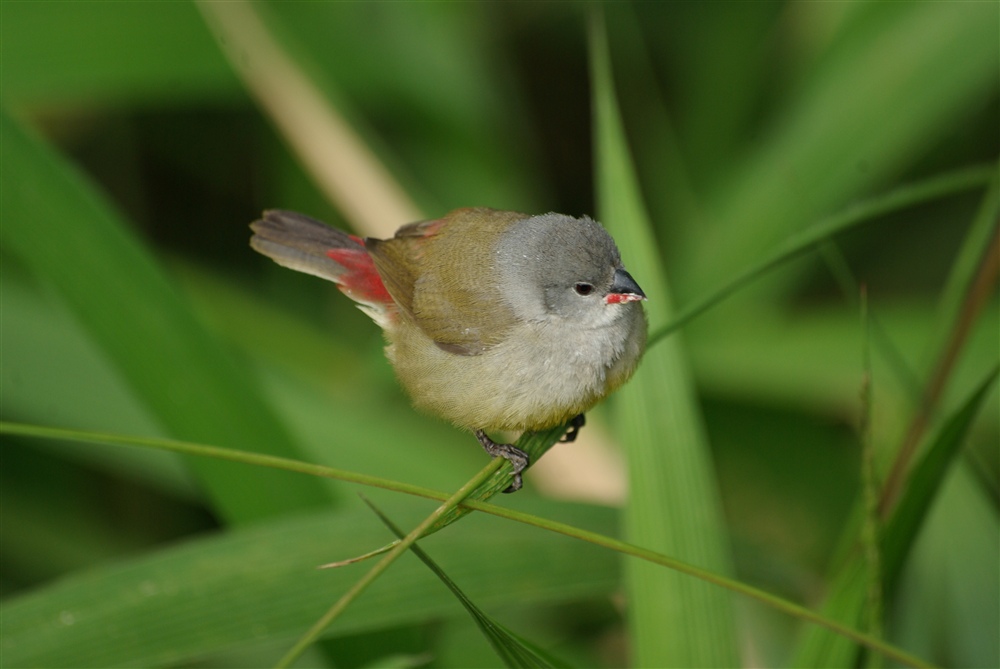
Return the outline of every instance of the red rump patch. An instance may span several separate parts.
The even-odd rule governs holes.
[[[360,302],[375,304],[392,304],[393,300],[377,272],[373,261],[366,251],[346,248],[337,248],[326,251],[326,255],[346,270],[338,279],[338,284],[341,290],[350,298]],[[363,246],[363,240],[352,235],[351,238]]]

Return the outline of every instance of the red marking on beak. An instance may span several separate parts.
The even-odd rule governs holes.
[[[605,298],[605,302],[608,304],[618,304],[646,300],[646,296],[634,293],[609,293]]]

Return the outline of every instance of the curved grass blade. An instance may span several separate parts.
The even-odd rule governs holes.
[[[946,422],[928,450],[915,469],[903,497],[885,528],[880,547],[883,571],[882,587],[887,596],[891,595],[892,588],[945,475],[961,448],[966,434],[986,395],[997,378],[998,370],[996,366]],[[831,579],[829,595],[822,609],[823,616],[854,626],[860,620],[866,605],[869,579],[863,554],[855,550]],[[850,666],[855,662],[858,649],[854,643],[825,629],[811,627],[804,633],[790,665],[798,667]]]
[[[918,464],[909,478],[906,490],[887,525],[883,545],[887,589],[891,589],[905,561],[909,548],[916,536],[955,457],[959,454],[967,432],[978,412],[983,401],[1000,374],[1000,368],[994,367],[974,390],[969,397],[942,427],[938,435]]]
[[[995,95],[998,9],[997,3],[953,3],[931,2],[855,4],[851,20],[831,27],[832,34],[790,94],[760,130],[751,152],[736,155],[724,184],[707,204],[711,234],[692,234],[690,248],[681,249],[674,259],[689,286],[711,285],[748,257],[758,257],[775,242],[791,234],[800,224],[861,196],[903,172],[971,119]],[[791,273],[759,286],[757,296],[787,294],[798,274]],[[865,155],[864,169],[860,169],[856,157]]]
[[[384,556],[307,631],[278,663],[277,667],[287,667],[300,657],[305,650],[319,639],[325,631],[342,613],[352,603],[410,547],[419,539],[444,527],[472,510],[459,506],[468,499],[487,498],[508,487],[510,483],[511,462],[495,457],[491,462],[457,491],[406,536],[382,549],[368,554],[374,556],[384,551]],[[566,425],[543,432],[525,434],[518,443],[533,461],[542,454],[565,432]]]
[[[143,667],[216,666],[209,660],[215,654],[265,643],[269,650],[253,666],[272,665],[293,639],[329,606],[330,600],[351,586],[360,571],[319,571],[313,568],[333,550],[356,551],[385,540],[386,532],[364,507],[356,505],[349,509],[296,514],[191,540],[80,572],[27,593],[4,598],[0,648],[4,667]],[[449,556],[449,565],[467,575],[475,587],[468,590],[485,607],[516,607],[528,597],[547,605],[611,596],[617,585],[617,556],[601,548],[581,545],[553,534],[528,530],[509,523],[494,523],[472,541],[466,533],[444,533],[434,544]],[[350,635],[459,616],[453,598],[417,561],[405,560],[396,565],[382,586],[369,591],[337,625],[336,635]],[[538,501],[540,513],[555,513],[610,533],[615,523],[613,510]],[[383,507],[402,522],[417,523],[425,510],[410,499],[387,499]],[[540,561],[530,572],[520,562],[502,558],[510,550]],[[570,572],[564,565],[573,559],[584,562]]]
[[[535,462],[556,443],[566,432],[568,425],[563,425],[545,431],[526,433],[514,444],[529,456],[531,463]],[[508,461],[503,460],[498,463],[499,466],[488,479],[471,492],[466,500],[481,501],[485,502],[498,493],[503,491],[510,485],[512,464]],[[427,536],[444,528],[471,512],[471,507],[464,503],[446,511],[426,530],[423,536]],[[391,550],[400,542],[397,540],[365,554],[322,565],[321,568],[337,568],[375,557]]]
[[[569,425],[562,425],[542,431],[526,433],[519,438],[515,445],[529,456],[530,462],[534,463],[561,439],[568,429]],[[480,501],[486,501],[509,486],[512,466],[509,461],[503,460],[498,470],[484,483],[478,487],[469,495],[469,499]],[[470,509],[464,506],[459,506],[446,513],[429,529],[429,533],[442,529],[456,520],[469,513]]]
[[[511,631],[482,611],[434,561],[418,544],[414,543],[409,548],[450,590],[472,617],[495,651],[508,667],[526,668],[559,667],[569,666],[555,658],[535,644],[524,639]],[[406,536],[388,517],[366,497],[362,495],[363,500],[389,529],[401,540]]]
[[[762,259],[738,274],[707,296],[679,310],[670,321],[652,332],[649,341],[650,345],[658,342],[686,325],[694,319],[775,268],[816,248],[825,241],[848,230],[870,222],[885,214],[926,202],[986,186],[996,174],[996,165],[983,165],[960,169],[900,187],[882,195],[870,198],[852,205],[843,211],[823,219],[790,237]]]
[[[574,538],[664,567],[753,599],[796,618],[821,626],[874,650],[904,665],[918,667],[929,666],[918,658],[884,642],[794,603],[754,587],[663,554],[590,530],[473,499],[467,499],[462,503],[464,507]],[[288,471],[357,483],[440,501],[449,499],[446,493],[408,484],[288,459],[172,440],[131,437],[0,422],[0,433],[40,438],[144,447],[215,458],[227,461],[271,467]]]
[[[314,643],[319,640],[332,623],[372,584],[385,573],[394,562],[435,524],[444,514],[453,509],[497,472],[500,458],[496,458],[476,475],[460,488],[396,544],[362,577],[322,616],[299,639],[278,663],[276,667],[289,667]]]
[[[4,164],[18,167],[2,171],[3,222],[0,231],[3,247],[37,278],[54,289],[116,366],[137,396],[170,434],[182,439],[229,445],[250,451],[297,457],[298,447],[262,397],[248,371],[235,363],[218,341],[203,328],[169,278],[111,207],[76,170],[4,113],[0,117],[0,139]],[[246,471],[244,478],[234,479],[229,468],[216,461],[194,458],[187,463],[200,479],[217,511],[227,520],[246,521],[334,501],[332,490],[319,481],[301,481],[280,472],[259,469]]]
[[[906,480],[914,456],[927,428],[930,424],[955,365],[978,317],[996,290],[1000,269],[1000,200],[1000,184],[995,180],[986,194],[958,261],[949,278],[949,286],[964,286],[963,292],[944,295],[954,301],[946,304],[951,320],[936,333],[933,342],[938,348],[933,349],[935,358],[930,368],[917,410],[914,414],[887,474],[880,501],[880,510],[884,515],[892,509]],[[982,238],[985,243],[981,246],[977,258],[972,254],[971,244]],[[990,236],[983,235],[983,221],[991,222],[992,232]]]

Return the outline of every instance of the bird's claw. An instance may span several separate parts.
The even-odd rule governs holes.
[[[476,437],[486,452],[493,457],[501,457],[512,463],[512,481],[509,487],[502,491],[505,493],[514,493],[523,486],[522,473],[530,464],[530,458],[524,451],[510,444],[495,442],[481,430],[475,430]]]
[[[568,430],[560,440],[561,443],[570,443],[575,441],[580,431],[584,426],[586,422],[585,415],[582,413],[577,415],[570,420]]]

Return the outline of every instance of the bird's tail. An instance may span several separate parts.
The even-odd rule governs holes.
[[[396,305],[379,275],[362,239],[295,212],[282,210],[269,210],[250,226],[254,233],[251,239],[252,248],[285,267],[333,281],[341,291],[353,300],[383,328],[389,326],[397,313]]]

